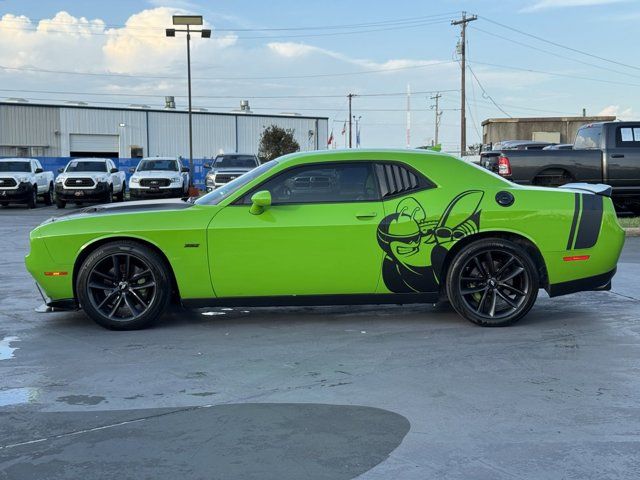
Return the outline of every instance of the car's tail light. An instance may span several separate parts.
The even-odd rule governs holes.
[[[511,176],[512,173],[511,168],[510,162],[507,156],[502,155],[498,157],[498,171],[499,175],[504,176]]]

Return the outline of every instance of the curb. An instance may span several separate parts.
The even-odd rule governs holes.
[[[630,237],[639,237],[640,235],[640,227],[635,227],[631,228],[624,228],[625,232],[625,236]]]

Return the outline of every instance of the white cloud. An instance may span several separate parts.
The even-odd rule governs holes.
[[[601,110],[598,114],[600,116],[616,116],[620,120],[632,120],[636,118],[636,116],[632,109],[633,108],[622,108],[618,105],[609,105]]]
[[[539,0],[535,3],[526,7],[521,11],[526,12],[531,12],[543,10],[563,8],[574,7],[596,6],[617,3],[625,2],[629,0]]]

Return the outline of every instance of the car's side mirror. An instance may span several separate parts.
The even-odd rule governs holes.
[[[118,168],[112,168],[110,171],[110,173],[117,173],[119,171]]]
[[[44,169],[43,171],[43,168],[38,167],[36,168],[34,173],[38,174],[39,173],[43,173]]]
[[[256,215],[263,213],[265,209],[271,205],[271,193],[266,190],[262,190],[264,191],[259,191],[252,195],[251,199],[252,205],[250,209],[250,213]]]
[[[131,174],[135,173],[135,167],[130,167],[129,169],[129,173]]]
[[[207,169],[211,169],[212,167],[211,163],[204,163],[203,166],[203,168]]]
[[[190,171],[191,170],[187,167],[183,167],[185,166],[181,167],[181,171],[182,173],[186,173]]]
[[[64,168],[63,167],[59,167],[61,168],[58,168],[57,172],[59,173],[63,173],[64,172]]]

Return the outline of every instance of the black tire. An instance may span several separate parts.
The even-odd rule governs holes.
[[[50,206],[53,204],[54,190],[53,184],[51,183],[47,192],[48,193],[45,193],[43,197],[45,205]]]
[[[66,206],[66,201],[58,197],[56,197],[55,201],[57,209],[64,209]]]
[[[171,286],[170,273],[163,259],[153,250],[139,243],[132,241],[115,241],[100,246],[85,259],[78,272],[76,290],[81,307],[90,318],[103,327],[114,330],[131,330],[149,327],[159,318],[166,309],[171,296]]]
[[[120,202],[124,201],[125,197],[126,184],[124,183],[123,183],[121,191],[116,195],[116,201]]]
[[[37,204],[37,185],[33,185],[35,186],[32,186],[32,191],[28,200],[27,205],[29,209],[32,209],[36,208]]]
[[[512,241],[495,238],[488,238],[479,240],[463,248],[454,258],[448,270],[446,280],[446,293],[453,307],[461,316],[474,323],[483,326],[505,326],[513,324],[527,314],[534,304],[537,298],[539,287],[538,271],[535,264],[525,249]]]
[[[9,206],[9,202],[0,202],[0,206],[3,208],[5,208]]]
[[[113,187],[110,187],[105,198],[104,204],[105,203],[113,203],[114,199],[113,191]]]

